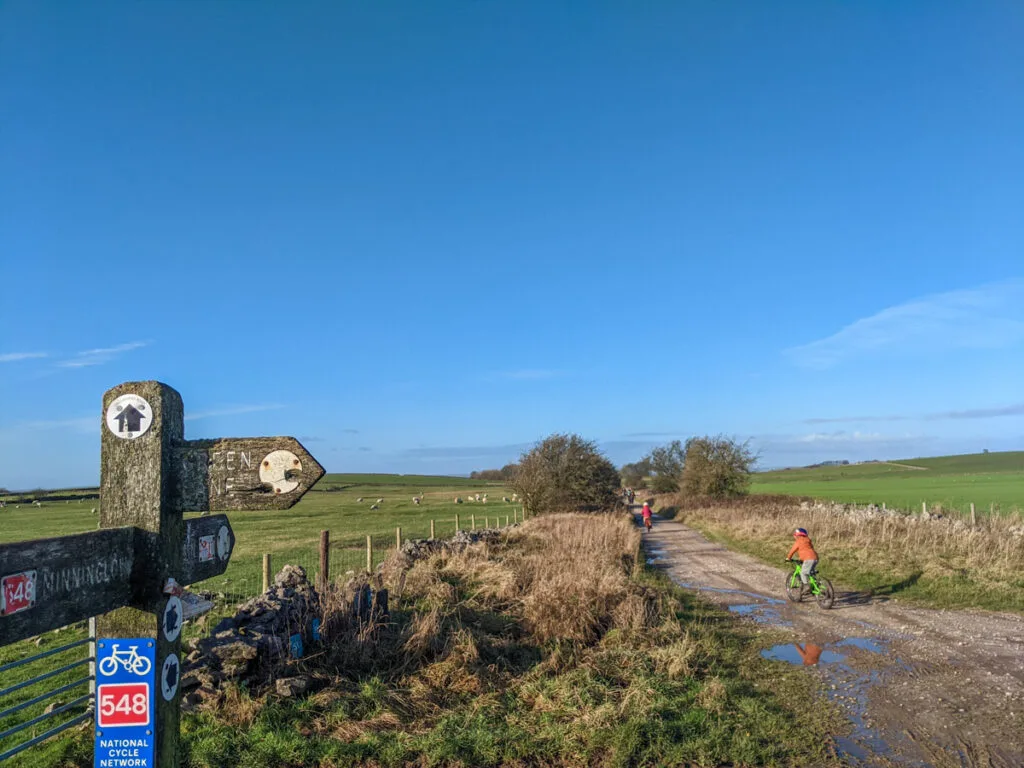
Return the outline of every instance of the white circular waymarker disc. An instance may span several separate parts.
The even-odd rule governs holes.
[[[135,439],[145,434],[151,425],[153,420],[152,410],[148,402],[140,396],[132,394],[126,394],[118,397],[108,406],[105,418],[108,429],[116,436],[123,439]]]
[[[299,485],[298,481],[288,478],[286,472],[301,472],[301,463],[296,455],[290,451],[284,450],[276,450],[265,456],[261,463],[259,469],[259,475],[261,482],[270,485],[275,493],[279,494],[288,493],[296,489]]]
[[[227,526],[221,526],[218,532],[217,547],[217,553],[221,561],[226,561],[230,555],[230,541],[229,532]]]
[[[161,692],[165,701],[171,701],[174,697],[177,691],[180,679],[180,664],[177,655],[172,653],[166,657],[162,666],[160,677]]]

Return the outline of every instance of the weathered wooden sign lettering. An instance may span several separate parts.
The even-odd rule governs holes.
[[[134,529],[127,527],[69,536],[0,545],[0,579],[3,583],[4,610],[0,616],[0,646],[103,613],[133,602],[131,578],[134,561]]]
[[[181,511],[283,509],[291,508],[324,475],[324,469],[294,437],[271,437],[267,438],[230,438],[211,440],[188,441],[177,450],[177,472],[173,489],[173,504]]]

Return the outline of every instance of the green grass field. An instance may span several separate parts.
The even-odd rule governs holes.
[[[382,561],[396,544],[396,527],[401,526],[403,539],[428,537],[432,518],[437,538],[451,537],[455,530],[455,515],[460,515],[460,528],[484,527],[485,522],[502,525],[522,508],[501,499],[512,494],[500,485],[460,478],[392,475],[327,474],[292,510],[228,512],[237,543],[225,574],[192,587],[217,594],[217,607],[208,619],[229,613],[237,603],[262,591],[262,554],[270,552],[275,573],[286,563],[303,565],[313,580],[318,572],[320,531],[331,531],[331,577],[366,567],[366,535],[373,537],[374,563]],[[52,501],[43,498],[41,506],[8,503],[0,512],[0,543],[68,535],[97,529],[99,517],[90,511],[100,505],[98,498]],[[28,641],[0,648],[0,665],[85,637],[85,630],[78,628],[43,635],[38,646]],[[79,740],[57,739],[26,753],[25,762],[12,761],[10,765],[57,765],[72,756],[66,750],[80,748]],[[82,648],[17,668],[0,679],[0,689],[85,656]],[[85,676],[81,667],[55,678],[0,699],[0,711]],[[0,731],[43,713],[47,700],[0,721]],[[488,503],[454,503],[456,495],[464,499],[475,493],[488,494]],[[37,735],[66,717],[36,725],[27,735]],[[23,733],[0,742],[0,752],[27,737]],[[83,694],[84,686],[57,699],[65,702]],[[186,637],[204,633],[205,624],[187,628]],[[424,493],[421,505],[414,505],[411,497]],[[379,510],[369,510],[379,497],[384,499]],[[66,491],[54,491],[53,496],[73,495]]]
[[[458,514],[461,528],[501,525],[522,507],[501,500],[512,493],[500,485],[460,478],[409,475],[362,475],[328,474],[291,510],[230,512],[229,518],[237,540],[227,573],[195,588],[242,595],[256,595],[260,590],[262,554],[270,552],[275,571],[286,563],[300,564],[315,572],[321,530],[331,531],[332,575],[366,566],[366,535],[374,537],[375,560],[380,561],[396,542],[396,527],[401,527],[403,538],[427,538],[433,518],[437,538],[452,536]],[[9,504],[0,511],[0,543],[78,533],[96,529],[99,517],[90,511],[100,506],[97,498],[66,501],[43,501],[43,506]],[[477,502],[455,503],[456,496],[466,499],[477,493],[489,495],[487,503]],[[422,504],[414,505],[412,496],[422,494]],[[378,511],[369,508],[382,497]]]
[[[978,512],[1024,510],[1024,451],[927,458],[838,466],[790,469],[754,474],[752,489],[753,493],[794,495],[841,502],[885,504],[896,509],[919,510],[922,503],[948,510],[967,512],[971,503],[975,503]]]

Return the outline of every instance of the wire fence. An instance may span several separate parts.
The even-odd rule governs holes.
[[[39,636],[35,641],[27,641],[0,649],[0,737],[0,762],[4,762],[52,737],[93,718],[95,686],[95,624],[91,621]],[[23,765],[36,764],[31,757],[25,755]]]
[[[504,528],[523,521],[524,508],[503,506],[492,512],[473,512],[430,519],[417,519],[405,521],[388,532],[362,533],[344,529],[340,531],[326,529],[277,538],[266,536],[240,538],[227,571],[221,576],[193,585],[192,589],[215,603],[218,615],[226,608],[260,595],[273,585],[274,576],[286,565],[298,565],[304,569],[311,584],[321,584],[323,566],[326,562],[328,580],[373,570],[405,542],[412,540],[451,539],[460,530],[467,531]]]

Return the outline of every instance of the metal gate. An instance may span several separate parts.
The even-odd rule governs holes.
[[[95,686],[95,621],[90,619],[87,637],[4,664],[0,668],[0,730],[0,763],[68,729],[93,718]],[[73,695],[73,699],[34,716],[31,710],[66,693]],[[50,659],[53,667],[26,678],[27,666]],[[53,722],[70,714],[70,718],[50,727]],[[76,650],[85,656],[76,659],[71,654]],[[10,745],[19,734],[28,737]],[[61,683],[55,687],[46,689],[46,684]],[[75,678],[69,682],[63,682],[69,676]],[[75,713],[84,706],[84,711]]]

